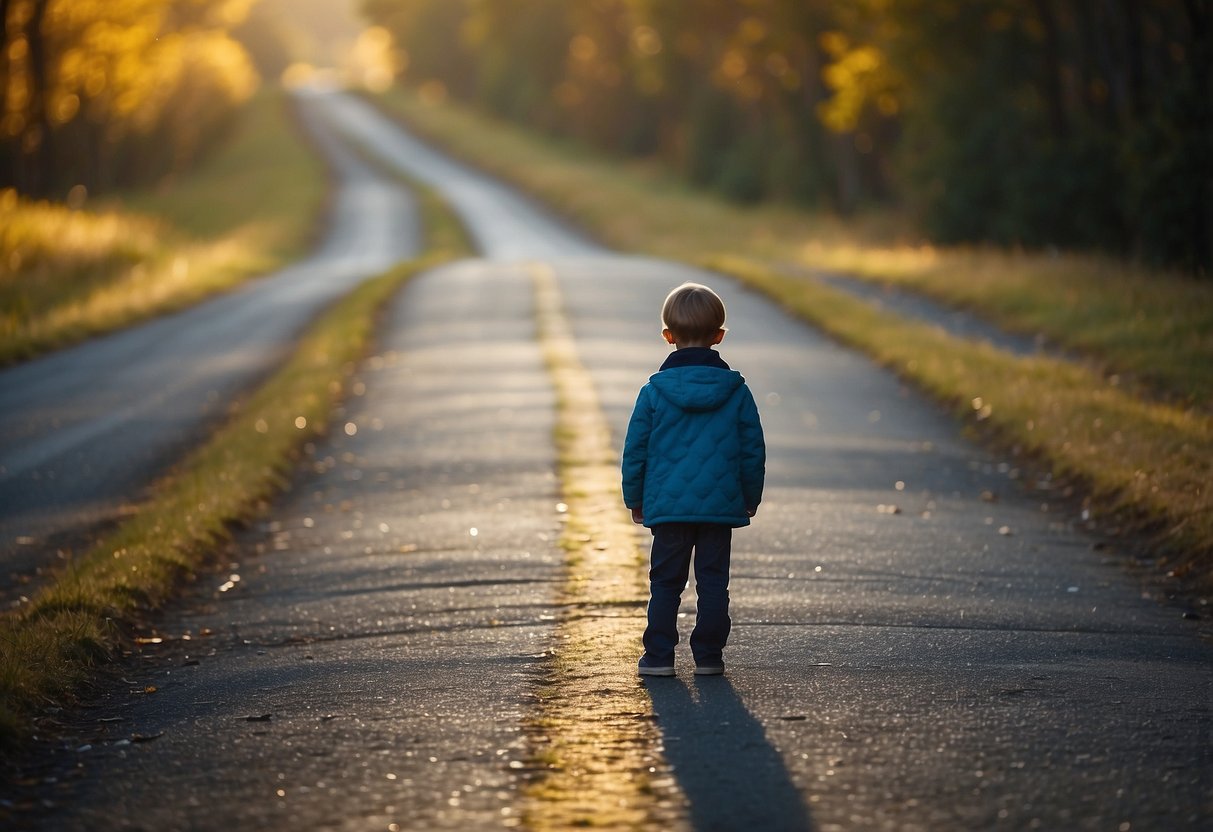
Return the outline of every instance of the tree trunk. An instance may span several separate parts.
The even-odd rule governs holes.
[[[1143,22],[1139,0],[1121,0],[1121,6],[1125,24],[1125,44],[1127,64],[1126,71],[1130,112],[1134,122],[1140,121],[1145,109],[1145,57],[1142,33]]]
[[[47,47],[43,24],[49,0],[35,0],[32,13],[25,34],[29,44],[30,100],[24,133],[20,138],[19,158],[20,176],[19,189],[32,195],[43,196],[49,184],[51,159],[47,149],[49,137],[49,122],[46,111],[49,73]]]
[[[1213,275],[1213,165],[1207,150],[1213,138],[1213,9],[1209,0],[1185,0],[1184,5],[1190,28],[1189,58],[1188,63],[1193,91],[1192,128],[1195,133],[1194,143],[1200,158],[1200,174],[1204,181],[1193,184],[1201,189],[1200,214],[1197,224],[1199,239],[1193,241],[1196,270],[1207,278]]]
[[[1069,132],[1064,106],[1061,79],[1060,51],[1057,24],[1051,0],[1034,0],[1033,4],[1044,32],[1044,93],[1051,132],[1056,140],[1063,141]]]
[[[7,96],[9,73],[8,49],[11,37],[8,27],[8,17],[12,0],[0,0],[0,124],[7,112],[8,104]],[[3,167],[0,177],[0,186],[14,184],[17,172],[15,160],[19,158],[19,152],[10,138],[0,128],[0,163]]]

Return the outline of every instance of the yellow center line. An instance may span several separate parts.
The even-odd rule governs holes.
[[[530,266],[535,292],[538,336],[557,395],[556,439],[563,499],[568,508],[561,543],[568,555],[557,630],[557,649],[540,695],[539,714],[529,726],[536,767],[541,773],[527,789],[523,817],[530,829],[551,830],[585,827],[612,829],[685,827],[685,800],[660,753],[661,739],[653,724],[652,702],[635,675],[647,596],[645,561],[635,529],[621,502],[618,460],[591,376],[582,365],[564,312],[554,270],[544,263]]]

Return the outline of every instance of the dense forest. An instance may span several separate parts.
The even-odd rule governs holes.
[[[551,0],[362,0],[369,19],[390,29],[401,51],[404,80],[428,96],[452,98],[616,154],[658,158],[690,180],[739,201],[790,200],[846,213],[878,204],[909,211],[933,240],[1101,250],[1208,275],[1213,265],[1213,6],[1211,0]]]
[[[396,40],[403,79],[428,96],[449,97],[615,154],[659,159],[687,179],[739,201],[788,200],[844,213],[889,204],[913,216],[924,233],[936,241],[1102,250],[1207,275],[1213,272],[1213,0],[361,0],[367,18],[387,28]],[[257,84],[257,69],[240,40],[272,43],[264,16],[248,19],[256,0],[0,0],[0,187],[60,199],[76,184],[94,190],[154,180],[189,165],[216,140]],[[278,58],[254,47],[261,70],[275,75],[289,59],[285,45]],[[284,0],[263,6],[307,11]]]
[[[0,23],[3,35],[0,56],[0,187],[14,187],[25,195],[62,198],[77,184],[93,190],[152,180],[188,166],[216,139],[257,85],[257,75],[246,51],[229,33],[244,19],[253,0],[0,0]]]

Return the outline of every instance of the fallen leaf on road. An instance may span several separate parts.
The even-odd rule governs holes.
[[[1011,527],[1004,525],[998,529],[998,534],[1005,536],[1009,536],[1013,534]]]

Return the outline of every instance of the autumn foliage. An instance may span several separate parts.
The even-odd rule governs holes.
[[[62,197],[79,184],[90,190],[151,180],[187,166],[215,142],[237,107],[252,94],[258,78],[243,48],[227,33],[245,17],[252,0],[0,0],[3,48],[0,52],[0,187],[10,186],[27,195]]]
[[[692,181],[742,201],[787,199],[848,212],[871,204],[894,204],[913,213],[928,236],[943,242],[988,241],[1006,245],[1098,249],[1208,273],[1213,263],[1213,5],[1207,0],[1029,0],[391,0],[363,0],[368,16],[391,31],[403,52],[404,78],[425,95],[470,101],[496,114],[620,154],[661,158]]]

